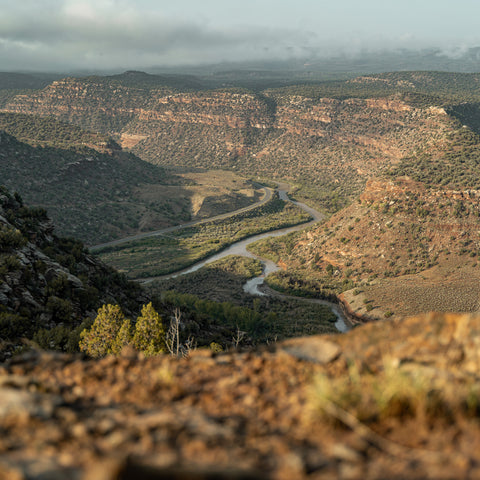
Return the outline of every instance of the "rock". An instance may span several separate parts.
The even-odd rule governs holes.
[[[289,340],[268,349],[262,348],[244,353],[228,352],[218,356],[203,352],[185,360],[163,355],[152,357],[109,357],[98,360],[86,360],[82,357],[34,352],[13,358],[0,368],[0,479],[118,480],[137,479],[184,479],[269,478],[273,480],[327,478],[475,478],[479,438],[477,393],[480,331],[479,317],[441,314],[361,326],[344,335],[318,336]],[[401,400],[404,395],[416,410],[395,409],[403,403],[384,404],[387,398]],[[324,392],[313,386],[317,374],[326,382]],[[330,411],[321,408],[325,398],[339,407]],[[168,371],[168,381],[158,380],[160,371]]]
[[[61,397],[24,391],[11,388],[0,388],[0,419],[9,416],[16,416],[23,417],[28,416],[33,417],[50,418],[52,415],[56,406],[60,405],[63,401]]]
[[[119,458],[112,458],[105,461],[99,462],[92,466],[83,478],[83,480],[136,480],[140,479],[147,480],[258,480],[266,478],[258,473],[229,469],[211,469],[199,468],[195,469],[167,468],[161,468],[150,465],[146,465],[131,459],[127,460],[123,460]]]
[[[78,469],[66,468],[62,465],[58,458],[52,458],[45,455],[36,457],[26,456],[12,461],[9,459],[0,457],[0,480],[80,480],[80,473]]]
[[[357,451],[350,447],[344,444],[340,443],[336,443],[331,447],[330,454],[333,457],[339,460],[355,463],[362,460],[362,456]]]
[[[337,358],[342,353],[340,348],[337,344],[320,337],[317,336],[313,337],[309,337],[289,340],[282,343],[280,349],[288,354],[300,359],[321,364],[329,363]]]

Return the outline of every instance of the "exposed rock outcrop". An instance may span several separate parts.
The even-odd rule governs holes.
[[[98,78],[65,80],[55,82],[40,92],[26,96],[18,95],[4,107],[6,111],[47,115],[114,136],[142,158],[156,164],[175,166],[229,168],[270,177],[301,179],[328,192],[340,190],[348,196],[360,193],[367,178],[427,148],[432,156],[442,151],[449,140],[448,134],[459,125],[441,109],[410,105],[395,96],[380,98],[316,98],[281,90],[268,90],[259,95],[237,90],[188,91],[179,92],[170,88],[135,88]]]
[[[0,338],[16,343],[23,336],[31,338],[39,329],[49,330],[64,324],[71,329],[81,324],[86,318],[95,316],[96,310],[104,303],[119,303],[126,312],[137,312],[147,299],[138,286],[125,280],[122,276],[90,255],[81,242],[70,239],[57,238],[54,234],[54,227],[44,210],[25,207],[19,195],[12,196],[6,189],[0,189]]]

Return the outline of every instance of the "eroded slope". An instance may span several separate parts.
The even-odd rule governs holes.
[[[404,315],[433,310],[476,312],[479,308],[480,290],[477,286],[480,275],[476,267],[480,250],[480,192],[474,189],[456,190],[426,188],[424,184],[403,176],[393,180],[371,180],[358,200],[342,211],[334,215],[324,224],[286,240],[266,242],[255,247],[255,251],[280,261],[285,268],[271,283],[290,290],[296,282],[304,289],[320,295],[347,290],[342,297],[348,301],[353,313],[368,318],[382,318],[394,315]]]
[[[458,127],[458,121],[438,106],[438,99],[424,95],[421,102],[413,94],[405,95],[402,88],[409,92],[425,89],[424,84],[410,86],[407,81],[396,83],[384,91],[373,80],[359,80],[361,88],[353,88],[354,83],[322,84],[311,89],[290,87],[256,94],[239,89],[221,90],[180,90],[164,85],[146,85],[113,81],[108,78],[93,77],[88,79],[66,79],[55,82],[37,94],[17,96],[5,106],[6,111],[48,115],[112,135],[142,158],[157,164],[180,167],[226,168],[258,175],[294,180],[306,185],[300,194],[321,202],[326,209],[336,210],[362,190],[367,178],[404,159],[414,157],[427,149],[433,156],[444,149],[450,132]],[[362,90],[365,81],[368,88]]]

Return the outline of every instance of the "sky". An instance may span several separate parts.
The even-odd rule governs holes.
[[[469,47],[480,46],[480,0],[212,0],[0,0],[0,71],[53,71],[109,69],[127,70],[156,66],[188,65],[255,60],[274,60],[357,55],[362,52],[373,52],[394,49],[421,49],[435,47],[452,56],[458,55]]]

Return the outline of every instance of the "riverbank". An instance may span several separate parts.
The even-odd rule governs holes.
[[[329,307],[337,318],[335,326],[340,333],[344,333],[352,329],[354,325],[360,322],[353,322],[345,310],[342,302],[337,304],[326,300],[307,298],[284,294],[275,290],[274,290],[264,283],[261,283],[256,287],[259,294],[279,298],[288,298],[307,303],[312,303]]]
[[[337,318],[335,325],[338,331],[343,333],[351,329],[353,324],[345,314],[340,306],[333,303],[318,299],[309,299],[285,295],[267,288],[264,284],[264,280],[267,275],[279,270],[281,268],[273,262],[265,259],[254,254],[247,249],[248,245],[259,240],[273,237],[282,236],[305,228],[319,221],[324,219],[324,215],[312,208],[300,202],[294,202],[288,197],[287,188],[284,184],[281,184],[282,189],[278,189],[278,194],[281,200],[292,203],[306,212],[313,218],[310,222],[253,236],[236,243],[216,254],[189,267],[171,274],[155,277],[151,277],[142,281],[142,283],[150,283],[157,280],[165,280],[192,273],[209,264],[231,255],[238,255],[259,260],[262,264],[263,268],[263,272],[260,276],[250,279],[243,285],[243,290],[251,295],[264,296],[273,296],[274,291],[277,298],[282,295],[286,298],[293,298],[312,303],[328,306]]]
[[[207,223],[226,219],[239,214],[249,212],[271,201],[273,196],[274,190],[268,187],[257,185],[259,189],[263,190],[264,194],[260,201],[246,207],[230,212],[203,219],[196,220],[153,231],[138,234],[95,245],[89,247],[89,250],[94,253],[103,249],[117,246],[135,241],[142,240],[147,238],[159,236]]]
[[[161,297],[164,303],[180,309],[186,322],[185,328],[189,329],[188,325],[189,319],[194,320],[198,313],[210,315],[206,330],[214,334],[222,327],[226,326],[231,329],[231,333],[212,339],[227,349],[232,348],[232,338],[236,335],[237,327],[246,332],[245,341],[242,346],[266,344],[292,338],[317,334],[330,334],[338,332],[334,325],[337,319],[330,308],[319,304],[303,302],[294,297],[290,298],[253,295],[245,291],[244,286],[249,279],[261,275],[262,271],[261,261],[241,256],[229,256],[208,265],[188,275],[183,275],[163,281],[153,282],[146,287],[152,297]],[[237,321],[235,314],[236,309],[243,309],[248,319],[245,324],[241,319]],[[196,328],[194,336],[203,336],[203,328]],[[206,301],[208,308],[202,308]]]
[[[227,218],[219,220],[214,220],[179,229],[175,233],[171,231],[135,241],[107,247],[97,252],[101,260],[127,275],[130,279],[150,278],[175,273],[194,265],[208,258],[215,258],[215,254],[223,252],[226,248],[242,240],[266,233],[279,231],[298,225],[306,225],[311,219],[311,215],[296,205],[279,199],[277,194],[269,202],[250,211],[233,214]]]

